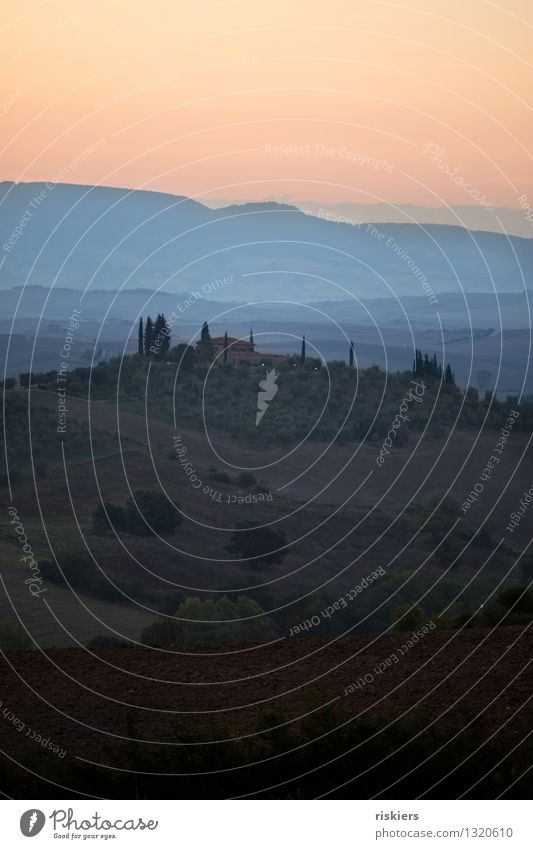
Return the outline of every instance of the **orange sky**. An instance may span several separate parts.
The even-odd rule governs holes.
[[[403,2],[252,0],[198,3],[194,0],[88,0],[84,3],[68,0],[24,1],[4,9],[2,92],[2,177],[18,181],[42,180],[148,188],[203,198],[261,198],[287,196],[325,201],[404,202],[432,205],[488,202],[518,208],[520,195],[527,194],[533,207],[531,168],[533,75],[532,71],[533,9],[530,0],[508,0],[504,4],[471,0],[407,0]]]

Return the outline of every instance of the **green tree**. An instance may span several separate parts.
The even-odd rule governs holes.
[[[0,622],[0,649],[7,651],[26,650],[34,648],[33,644],[30,638],[24,629],[17,623],[2,619]]]
[[[306,356],[306,344],[305,335],[303,335],[302,339],[301,350],[300,359],[300,363],[302,366],[305,362]]]
[[[152,353],[165,360],[170,346],[171,337],[170,336],[170,330],[163,313],[157,315],[153,328],[153,335],[152,347],[156,348]]]
[[[189,597],[178,608],[177,615],[182,622],[186,643],[215,643],[256,642],[274,639],[278,636],[276,625],[270,617],[264,615],[264,609],[253,599],[246,596],[239,596],[235,601],[225,596],[213,599],[202,600],[197,597]]]
[[[166,359],[168,352],[170,348],[171,338],[171,332],[168,323],[165,318],[164,314],[162,314],[162,342],[160,348],[160,353],[162,358]]]
[[[126,645],[125,641],[114,635],[107,633],[98,634],[91,638],[86,644],[88,649],[95,650],[120,647]]]
[[[446,384],[450,385],[454,385],[455,383],[455,376],[449,364],[447,364],[446,367],[444,380]]]
[[[415,631],[421,627],[426,621],[426,617],[423,608],[417,605],[413,606],[410,602],[406,603],[394,608],[391,614],[391,622],[394,631],[402,632],[407,631]]]
[[[141,316],[139,320],[138,337],[138,352],[141,357],[145,356],[144,355],[144,339],[143,324],[143,320]]]
[[[237,485],[242,488],[249,488],[256,485],[257,481],[254,475],[249,471],[242,471],[237,475],[236,480]]]
[[[189,371],[193,369],[197,362],[197,355],[194,348],[184,343],[180,343],[172,348],[169,356],[173,361],[178,363],[180,371]]]
[[[163,338],[164,326],[164,319],[162,315],[158,313],[155,320],[153,327],[153,338],[152,347],[155,347],[156,350],[151,352],[160,357],[161,350],[161,346]]]
[[[179,621],[170,619],[159,619],[144,628],[140,637],[140,641],[148,646],[161,648],[165,648],[177,645],[182,645],[184,641],[184,633],[182,625]]]
[[[33,381],[33,375],[32,371],[27,373],[23,373],[19,374],[19,380],[21,387],[28,388]]]
[[[92,515],[92,525],[93,533],[97,535],[106,535],[110,533],[114,530],[116,531],[125,530],[128,525],[128,517],[125,509],[108,502],[103,502],[96,507]]]
[[[514,612],[533,615],[533,593],[528,587],[521,585],[514,585],[501,590],[497,595],[495,601],[503,607]]]
[[[201,329],[200,340],[198,347],[198,352],[203,362],[210,361],[213,356],[213,349],[207,321],[204,321]]]
[[[153,533],[163,533],[172,531],[181,524],[182,518],[176,507],[167,498],[163,493],[156,491],[136,490],[133,495],[128,501],[127,510],[128,527],[130,532],[142,535],[149,535]]]
[[[533,593],[525,585],[513,585],[502,590],[488,603],[479,609],[469,624],[471,626],[492,627],[500,625],[521,625],[529,623],[533,618]]]
[[[152,351],[151,353],[150,349],[153,344],[154,338],[154,328],[152,320],[149,315],[146,320],[145,330],[144,335],[144,355],[147,357],[151,356]]]

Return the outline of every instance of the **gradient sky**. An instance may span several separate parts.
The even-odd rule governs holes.
[[[155,189],[204,199],[293,197],[325,201],[414,203],[432,206],[485,202],[515,207],[524,193],[533,207],[531,164],[533,125],[531,105],[533,10],[530,0],[508,0],[504,4],[472,0],[381,2],[370,0],[331,0],[327,3],[253,0],[197,3],[193,0],[109,0],[24,2],[5,8],[2,40],[5,63],[2,73],[3,178],[18,181],[46,180]],[[439,151],[433,162],[424,152],[429,144]],[[283,154],[270,146],[292,146],[300,149]],[[443,171],[457,168],[454,180]]]

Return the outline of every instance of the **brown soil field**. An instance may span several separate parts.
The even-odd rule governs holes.
[[[291,725],[314,709],[319,717],[324,704],[334,699],[352,722],[382,715],[394,723],[405,713],[418,731],[435,722],[450,738],[474,722],[484,738],[499,731],[509,750],[529,734],[531,726],[531,663],[533,644],[531,628],[503,627],[491,631],[479,629],[429,633],[402,655],[400,661],[379,674],[374,669],[399,649],[411,635],[398,633],[377,638],[342,639],[331,644],[310,639],[284,640],[270,646],[232,646],[206,647],[192,652],[139,649],[109,649],[94,655],[77,649],[6,653],[3,659],[0,695],[3,705],[25,723],[67,751],[66,759],[112,765],[111,747],[132,736],[151,745],[173,744],[178,721],[181,740],[193,743],[222,735],[229,739],[255,733],[259,712],[272,708],[282,709]],[[4,719],[0,724],[0,745],[7,754],[20,761],[31,755],[34,744]],[[344,689],[369,673],[373,680],[346,696]]]

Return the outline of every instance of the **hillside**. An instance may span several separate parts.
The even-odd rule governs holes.
[[[286,300],[287,284],[291,285],[291,300],[299,302],[346,298],[346,294],[360,298],[417,295],[427,300],[428,316],[433,314],[429,291],[437,296],[445,292],[506,293],[520,291],[533,272],[533,240],[439,225],[383,224],[358,228],[316,218],[288,205],[271,203],[236,205],[213,210],[189,198],[143,191],[63,184],[1,184],[0,241],[7,246],[1,286],[5,289],[25,283],[74,288],[165,287],[166,291],[190,291],[213,279],[232,278],[215,299],[239,301],[273,299]],[[42,198],[37,206],[30,207],[34,197]]]
[[[188,597],[250,596],[273,621],[280,636],[288,634],[293,624],[317,613],[377,569],[385,570],[379,581],[332,619],[321,621],[318,635],[374,632],[389,628],[396,608],[407,603],[420,607],[426,617],[443,611],[443,624],[474,613],[504,587],[530,580],[530,558],[516,554],[528,541],[527,522],[510,535],[505,528],[522,495],[527,475],[521,468],[530,453],[530,434],[516,429],[506,448],[505,463],[495,470],[482,498],[465,514],[460,510],[493,449],[498,432],[488,430],[473,442],[469,431],[455,431],[452,450],[446,451],[442,439],[415,437],[394,449],[382,469],[375,465],[380,446],[373,443],[334,445],[308,441],[296,452],[285,447],[247,444],[219,432],[210,444],[204,432],[180,425],[181,443],[207,492],[192,487],[178,457],[173,424],[153,417],[148,424],[142,412],[120,407],[120,444],[98,441],[100,433],[116,431],[118,411],[112,402],[67,398],[70,424],[64,436],[45,429],[54,418],[38,411],[58,404],[54,393],[32,391],[33,419],[42,422],[40,441],[48,467],[34,478],[29,467],[20,466],[18,477],[12,481],[14,499],[39,564],[46,560],[46,608],[29,598],[20,579],[16,535],[8,527],[0,539],[0,557],[5,584],[32,636],[50,645],[75,646],[108,631],[114,638],[138,641],[144,627],[161,615],[173,616]],[[105,533],[95,529],[93,515],[102,502],[124,510],[133,491],[164,492],[183,520],[177,529],[155,535],[136,535],[130,527]],[[283,530],[289,549],[280,563],[248,562],[228,553],[226,546],[238,523],[249,520]],[[80,435],[88,430],[74,421],[90,422],[94,452],[80,450]],[[53,552],[66,577],[62,579],[50,565]],[[10,601],[5,598],[0,617],[11,618]],[[255,476],[240,480],[241,467],[255,469]],[[55,619],[55,610],[61,610],[67,630]]]

